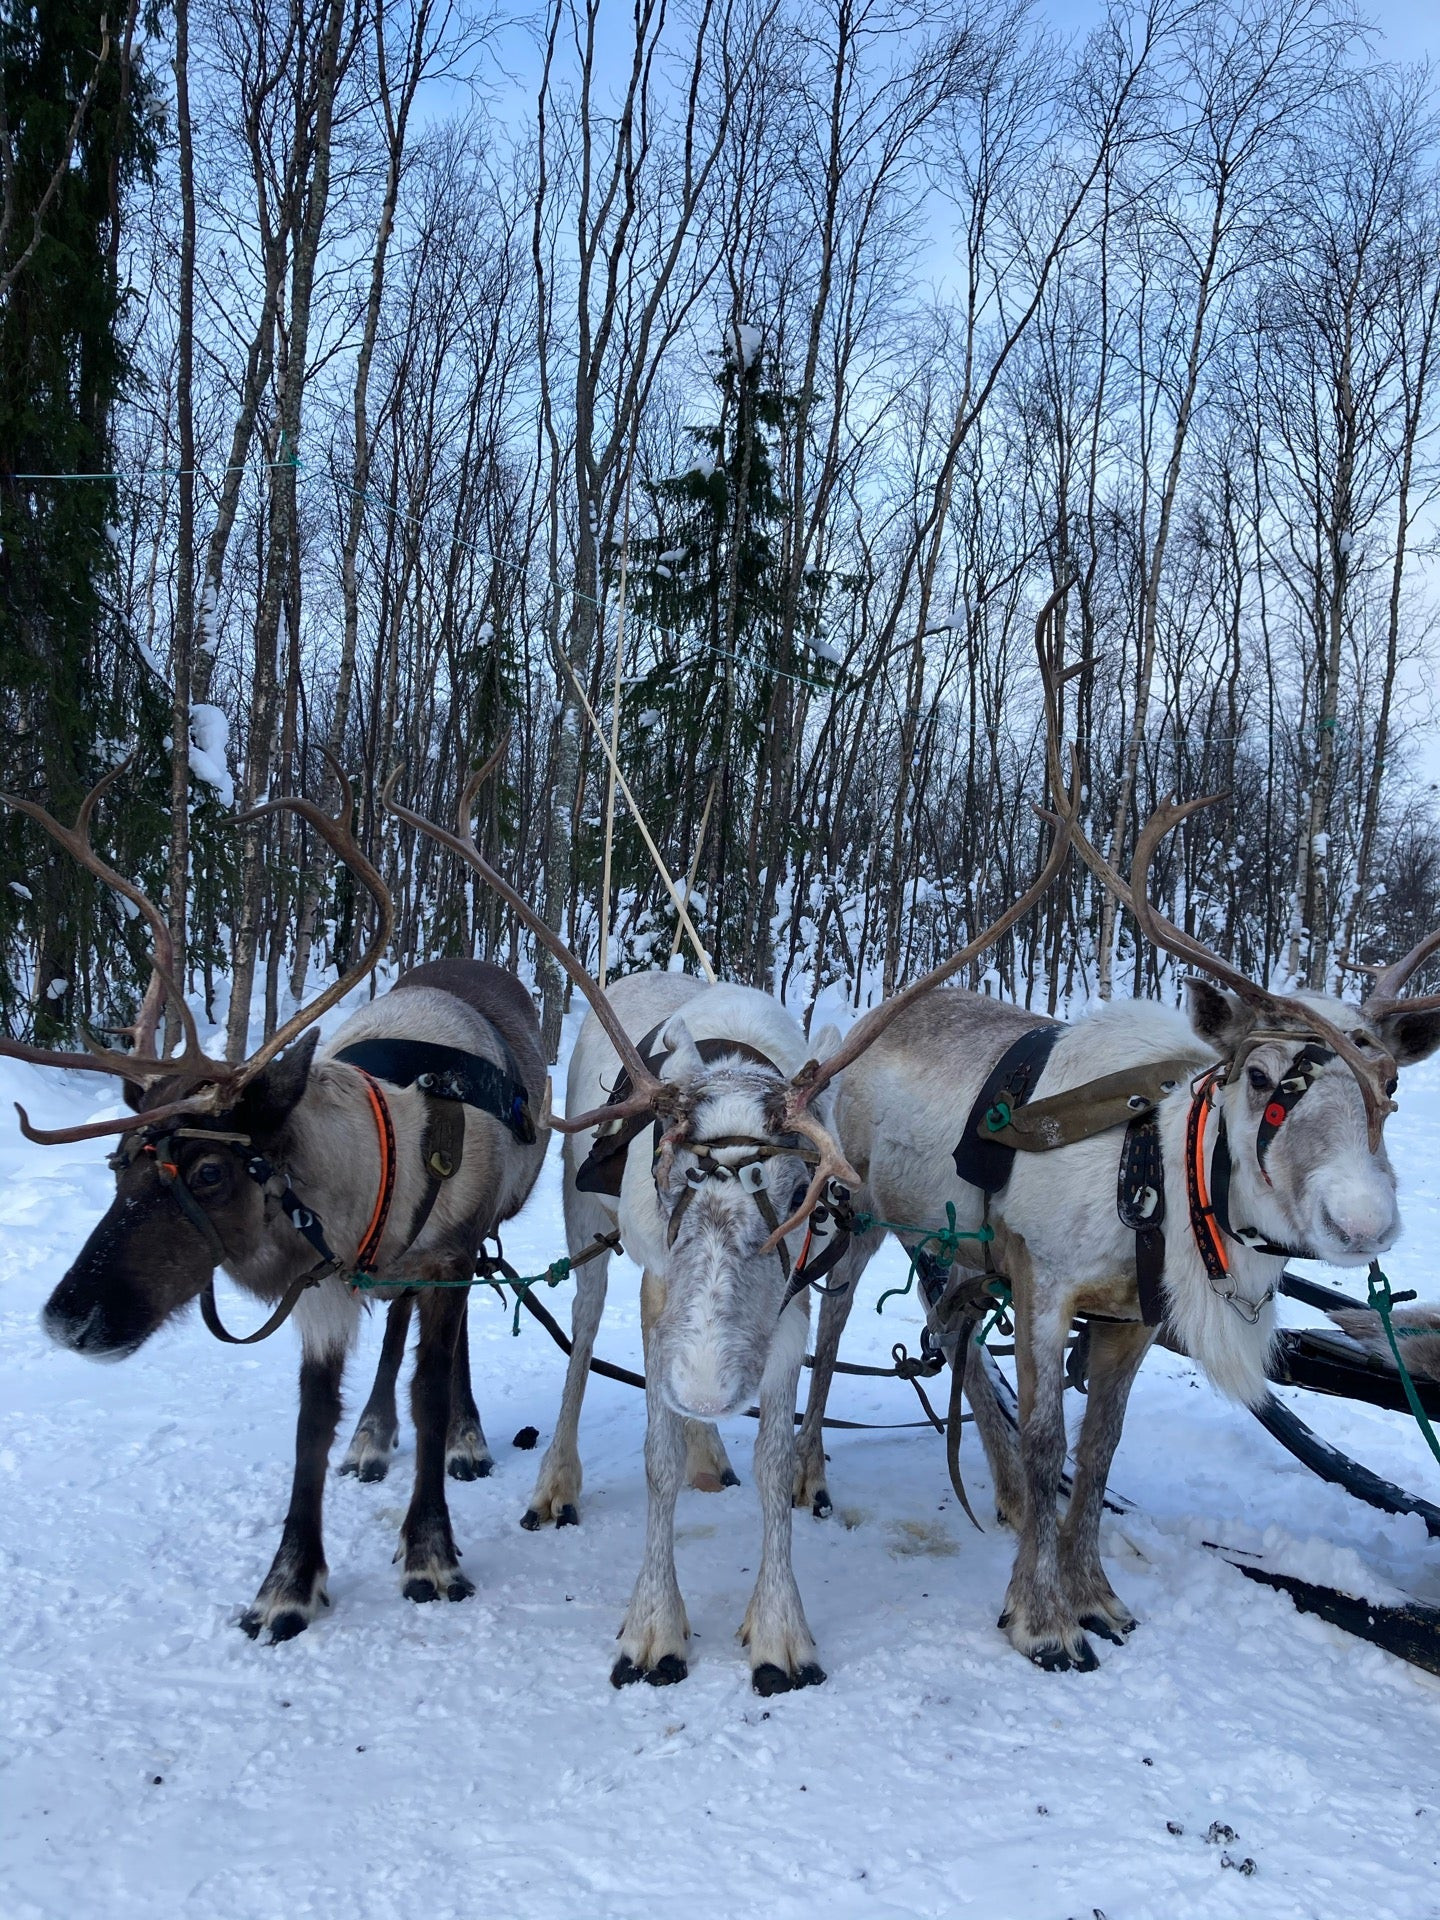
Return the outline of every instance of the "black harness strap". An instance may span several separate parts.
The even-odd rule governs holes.
[[[1028,1030],[1004,1053],[987,1078],[973,1104],[953,1156],[959,1178],[993,1196],[1003,1190],[1011,1174],[1016,1150],[990,1137],[1008,1123],[1012,1111],[1029,1100],[1056,1043],[1066,1029],[1059,1023],[1047,1023]]]
[[[1136,1275],[1143,1322],[1148,1326],[1158,1326],[1164,1317],[1163,1278],[1165,1251],[1163,1224],[1166,1212],[1163,1153],[1157,1113],[1152,1109],[1131,1121],[1125,1133],[1119,1165],[1117,1192],[1117,1213],[1122,1224],[1136,1234]]]
[[[435,1099],[463,1103],[490,1114],[507,1127],[522,1144],[532,1144],[537,1137],[527,1091],[501,1034],[496,1037],[507,1056],[508,1071],[481,1057],[450,1047],[404,1038],[377,1038],[358,1041],[331,1057],[402,1088],[413,1084]]]
[[[1256,1156],[1265,1181],[1270,1184],[1265,1162],[1271,1144],[1293,1108],[1310,1088],[1321,1069],[1336,1057],[1333,1050],[1313,1041],[1301,1048],[1267,1104],[1256,1134]],[[1219,1181],[1216,1185],[1218,1202]]]

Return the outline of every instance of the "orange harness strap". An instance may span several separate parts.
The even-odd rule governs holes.
[[[1216,1068],[1205,1075],[1194,1093],[1187,1121],[1187,1144],[1186,1163],[1188,1196],[1192,1230],[1204,1264],[1211,1278],[1220,1278],[1229,1272],[1229,1262],[1206,1182],[1204,1151],[1206,1126],[1220,1069]]]
[[[357,1252],[355,1266],[356,1272],[367,1273],[372,1271],[387,1225],[393,1197],[396,1160],[396,1145],[393,1123],[387,1103],[377,1082],[361,1068],[355,1068],[364,1083],[376,1124],[381,1166],[380,1184],[371,1218]]]

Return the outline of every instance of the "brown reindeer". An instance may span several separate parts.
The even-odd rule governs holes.
[[[417,1436],[414,1493],[402,1528],[403,1592],[411,1600],[464,1599],[475,1587],[459,1569],[445,1496],[446,1453],[465,1477],[488,1457],[471,1396],[464,1336],[466,1290],[482,1238],[520,1209],[544,1158],[546,1076],[534,1004],[516,979],[489,964],[451,959],[419,967],[348,1019],[322,1049],[312,1022],[375,968],[394,921],[387,887],[353,840],[349,792],[334,820],[303,799],[276,800],[256,813],[292,808],[311,823],[370,892],[378,909],[375,935],[363,957],[238,1067],[207,1057],[172,973],[173,953],[164,914],[90,848],[93,810],[119,769],[91,792],[70,829],[32,802],[12,799],[89,869],[135,904],[154,936],[153,976],[132,1031],[133,1051],[67,1055],[0,1038],[0,1051],[33,1061],[112,1074],[124,1081],[133,1112],[125,1118],[46,1133],[21,1120],[27,1138],[51,1142],[115,1134],[116,1198],[47,1303],[43,1324],[57,1343],[92,1358],[123,1359],[198,1297],[211,1331],[231,1341],[214,1308],[213,1271],[222,1265],[239,1287],[275,1309],[253,1340],[293,1313],[303,1343],[292,1498],[275,1560],[241,1626],[278,1642],[301,1632],[327,1602],[321,1525],[324,1472],[340,1415],[343,1368],[359,1322],[360,1298],[350,1280],[363,1275],[388,1298],[408,1283],[419,1283],[419,1343],[411,1396]],[[168,1057],[156,1045],[160,1013],[168,998],[184,1031],[181,1051]]]

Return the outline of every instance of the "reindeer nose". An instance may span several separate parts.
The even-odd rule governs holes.
[[[1321,1209],[1322,1222],[1327,1232],[1348,1251],[1383,1251],[1394,1240],[1394,1209],[1382,1209],[1379,1205],[1359,1202],[1342,1207],[1338,1215],[1322,1202]]]

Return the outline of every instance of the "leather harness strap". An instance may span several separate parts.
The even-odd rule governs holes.
[[[1143,1323],[1148,1326],[1158,1326],[1164,1317],[1163,1277],[1165,1258],[1163,1225],[1166,1211],[1163,1152],[1157,1115],[1153,1107],[1129,1121],[1120,1158],[1117,1189],[1117,1213],[1122,1223],[1136,1234],[1136,1276]]]
[[[372,1272],[388,1223],[394,1194],[396,1146],[393,1122],[388,1105],[376,1080],[362,1068],[357,1068],[365,1087],[376,1123],[381,1165],[379,1188],[369,1224],[360,1242],[355,1261],[355,1271],[364,1275]]]
[[[355,1042],[332,1056],[390,1084],[405,1087],[415,1084],[426,1094],[486,1111],[509,1129],[522,1144],[533,1144],[537,1134],[526,1088],[510,1048],[497,1028],[494,1035],[507,1060],[504,1069],[483,1057],[452,1047],[404,1038],[379,1037]]]

